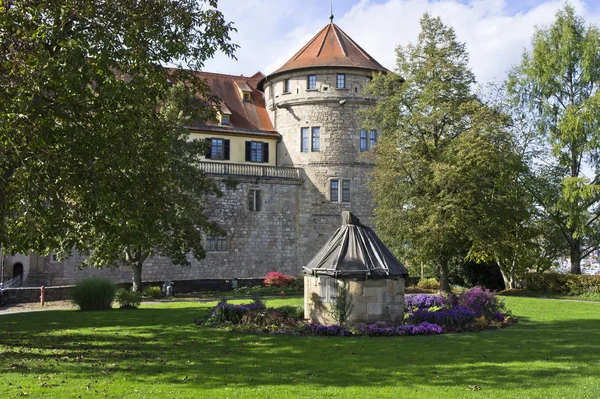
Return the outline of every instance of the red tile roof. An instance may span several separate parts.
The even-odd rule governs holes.
[[[329,23],[320,31],[299,51],[287,62],[280,68],[271,74],[269,77],[285,72],[298,69],[326,67],[340,67],[361,68],[370,70],[387,72],[388,70],[380,64],[366,52],[344,32],[335,24]]]
[[[223,111],[231,113],[230,121],[230,125],[220,125],[214,122],[207,122],[196,124],[190,127],[194,128],[217,131],[221,133],[233,133],[269,135],[276,137],[280,136],[274,129],[266,109],[263,92],[257,89],[257,83],[265,77],[260,71],[250,77],[238,76],[204,72],[195,72],[198,76],[206,80],[210,88],[212,94],[220,98]],[[243,101],[238,87],[246,89],[251,92],[251,101]]]

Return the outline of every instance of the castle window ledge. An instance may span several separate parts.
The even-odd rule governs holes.
[[[335,88],[336,91],[349,91],[350,89],[346,87],[344,88]]]
[[[229,163],[207,162],[203,161],[199,163],[199,168],[209,175],[249,176],[254,177],[274,178],[285,179],[293,179],[298,180],[302,179],[300,168],[256,165]]]
[[[306,89],[307,92],[317,92],[320,90],[316,89]]]

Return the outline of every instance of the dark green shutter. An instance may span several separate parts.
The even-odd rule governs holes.
[[[223,140],[224,150],[224,160],[229,160],[230,158],[230,140]]]
[[[208,159],[213,159],[211,158],[212,150],[212,139],[208,138],[206,139],[205,139],[207,143],[207,151],[205,155],[205,158]]]
[[[263,143],[263,162],[268,163],[269,161],[269,144],[267,143]]]
[[[245,144],[245,160],[248,162],[252,161],[251,160],[251,143],[250,141],[246,141]]]

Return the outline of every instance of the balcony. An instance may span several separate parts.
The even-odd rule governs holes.
[[[283,167],[256,165],[212,162],[201,162],[200,167],[206,174],[211,175],[249,176],[254,177],[289,179],[301,180],[301,168]]]

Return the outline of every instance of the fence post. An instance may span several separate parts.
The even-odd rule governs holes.
[[[43,286],[41,286],[41,291],[40,300],[41,306],[44,306],[45,300],[45,287]]]

